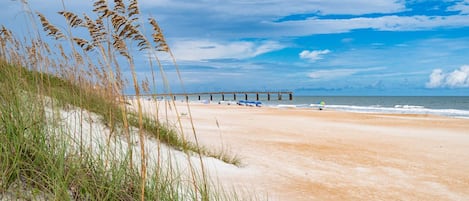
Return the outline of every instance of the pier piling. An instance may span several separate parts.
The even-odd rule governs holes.
[[[176,100],[178,96],[181,98],[186,99],[184,100],[189,101],[190,97],[197,97],[197,100],[202,100],[202,96],[207,95],[209,96],[209,100],[212,101],[214,100],[214,95],[221,95],[221,100],[224,101],[228,98],[224,95],[227,94],[233,94],[233,98],[232,100],[236,101],[238,97],[236,96],[239,94],[244,95],[244,100],[248,100],[249,98],[249,94],[255,95],[255,100],[259,101],[260,99],[261,101],[261,94],[266,94],[267,101],[271,101],[272,99],[272,94],[276,94],[278,95],[277,99],[282,101],[282,95],[287,95],[288,93],[288,100],[292,101],[293,99],[293,92],[286,91],[274,92],[257,92],[249,91],[247,92],[211,92],[189,93],[173,93],[151,94],[144,94],[139,96],[145,97],[168,98],[168,97],[173,100]],[[130,97],[135,97],[135,95],[127,95]]]

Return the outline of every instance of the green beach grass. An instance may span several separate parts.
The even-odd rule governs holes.
[[[106,1],[96,0],[94,4],[98,18],[94,19],[85,15],[81,17],[69,11],[60,11],[68,23],[66,34],[48,22],[43,14],[27,11],[33,25],[37,16],[47,36],[56,39],[56,48],[49,48],[52,44],[43,42],[43,36],[38,35],[26,41],[20,41],[15,37],[13,32],[2,26],[0,33],[0,183],[0,200],[18,199],[23,200],[241,200],[241,196],[234,191],[226,191],[207,175],[201,157],[213,157],[238,166],[241,164],[240,159],[224,150],[214,151],[184,139],[184,134],[159,123],[158,119],[144,115],[144,109],[137,100],[137,111],[128,111],[126,103],[126,97],[121,93],[127,82],[123,77],[119,60],[124,60],[132,74],[132,83],[138,98],[141,90],[148,90],[151,82],[140,83],[135,73],[135,66],[129,46],[134,45],[142,51],[171,53],[157,22],[153,18],[148,21],[153,28],[152,41],[148,40],[140,30],[138,2],[133,0],[127,6],[122,1],[116,0],[109,5]],[[188,159],[191,175],[189,182],[184,178],[177,168],[170,165],[154,164],[149,165],[146,153],[145,141],[149,136],[187,155],[198,155],[201,169],[194,168],[192,162]],[[92,134],[80,132],[78,140],[70,137],[71,131],[63,127],[64,119],[59,116],[68,110],[78,110],[81,114],[77,121],[78,127],[86,127],[89,121],[85,120],[86,114],[92,114],[99,117],[99,123],[109,130],[106,144],[98,144],[98,149],[90,149],[83,145],[84,139]],[[125,139],[127,149],[117,153],[109,144],[118,138]],[[73,37],[73,30],[79,27],[89,29],[89,39]],[[138,136],[140,152],[136,153],[133,148],[132,135]],[[100,56],[92,59],[89,54],[92,50]],[[158,69],[163,69],[155,54]],[[21,1],[24,5],[28,8],[27,2]],[[173,56],[174,66],[178,67]],[[154,83],[155,79],[167,79],[152,77]],[[165,90],[169,90],[169,86],[164,86]]]

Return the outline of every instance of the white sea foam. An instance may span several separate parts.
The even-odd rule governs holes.
[[[434,115],[447,116],[457,118],[465,118],[469,119],[469,110],[447,109],[435,109],[425,108],[424,106],[412,105],[396,105],[393,107],[383,107],[378,105],[370,106],[343,105],[326,105],[325,108],[330,109],[343,111],[365,113],[380,113],[403,114],[430,114]],[[310,104],[310,108],[318,108],[320,104]]]
[[[272,107],[279,108],[297,108],[297,105],[287,104],[280,104]]]
[[[398,108],[409,109],[421,109],[425,108],[424,106],[412,105],[395,105],[394,108]]]

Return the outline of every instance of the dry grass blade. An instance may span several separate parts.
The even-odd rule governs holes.
[[[123,29],[120,31],[119,36],[125,38],[132,38],[133,35],[138,34],[139,34],[138,27],[137,27],[133,25],[128,21],[125,25]]]
[[[2,25],[2,28],[0,30],[0,45],[1,47],[0,58],[5,59],[6,57],[6,49],[7,43],[12,41],[12,35],[11,31],[6,28],[6,27]]]
[[[133,37],[134,40],[138,41],[137,47],[139,47],[139,51],[146,50],[151,48],[151,46],[148,41],[143,35],[139,34],[138,34]]]
[[[126,11],[125,6],[122,0],[114,0],[115,5],[114,10],[118,12],[123,14]]]
[[[63,15],[66,19],[69,25],[74,28],[80,26],[84,26],[84,21],[81,19],[75,14],[71,12],[65,11],[60,11],[59,14]]]
[[[93,6],[98,7],[102,5],[107,5],[107,1],[105,0],[100,0],[96,1],[93,5]]]
[[[129,15],[127,16],[131,17],[135,15],[141,14],[140,13],[138,6],[138,1],[136,0],[131,0],[130,4],[128,8]]]
[[[69,60],[69,58],[65,52],[63,47],[60,43],[58,46],[58,47],[60,51],[60,53],[63,59],[68,60]]]
[[[86,39],[77,38],[73,38],[73,41],[77,43],[77,45],[78,45],[83,48],[85,46],[88,44],[88,41],[84,40]]]
[[[155,41],[157,51],[161,51],[168,52],[169,50],[169,48],[166,42],[163,34],[158,24],[155,19],[151,18],[149,18],[150,23],[153,27],[154,32],[152,35],[154,43]]]
[[[30,47],[25,47],[27,52],[27,56],[28,60],[32,66],[36,66],[35,65],[37,62],[37,48],[35,43],[33,41]]]
[[[6,59],[7,49],[6,51],[7,43],[9,42],[13,42],[12,32],[6,28],[6,27],[2,25],[2,27],[0,31],[0,45],[1,47],[0,58],[5,59]]]
[[[110,16],[112,16],[116,14],[117,13],[111,10],[105,10],[103,14],[102,13],[101,18],[106,18]]]
[[[102,32],[102,34],[106,34],[105,33],[104,31],[106,30],[105,27],[103,20],[103,18],[99,18],[95,20],[96,25],[96,29],[100,32]]]
[[[0,36],[1,36],[8,40],[12,38],[12,32],[4,26],[2,24],[2,27],[0,31]]]
[[[150,91],[150,86],[148,78],[145,78],[145,80],[142,80],[141,83],[142,88],[144,92],[149,93]]]
[[[105,40],[106,34],[102,20],[93,21],[92,19],[85,15],[86,25],[87,28],[93,41],[93,45],[99,44]]]
[[[109,10],[108,8],[108,4],[106,0],[98,0],[100,1],[96,1],[93,5],[94,7],[93,12],[99,13],[103,13],[107,10]]]
[[[114,48],[118,50],[120,54],[130,60],[131,59],[129,54],[127,52],[127,47],[124,41],[117,35],[113,35],[113,40],[114,40],[113,44]]]
[[[73,38],[72,40],[79,46],[86,51],[89,51],[93,49],[95,47],[86,40],[81,38]]]
[[[49,22],[44,15],[38,12],[36,13],[40,19],[42,25],[45,32],[46,30],[47,34],[47,35],[55,37],[55,39],[58,39],[65,38],[65,36],[60,30],[50,23]]]
[[[117,14],[113,14],[115,15],[112,15],[111,20],[112,25],[114,28],[115,32],[119,32],[120,29],[121,31],[121,27],[125,25],[127,22],[127,18],[123,16]]]
[[[52,52],[50,48],[49,44],[45,43],[46,42],[41,42],[41,45],[37,45],[40,46],[42,45],[44,48],[46,52],[46,53],[51,54],[52,54]]]

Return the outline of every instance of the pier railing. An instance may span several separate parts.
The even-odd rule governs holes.
[[[141,94],[140,97],[153,97],[160,98],[169,97],[175,100],[179,97],[185,97],[186,100],[189,100],[189,97],[197,97],[200,101],[202,96],[209,96],[210,101],[213,101],[214,96],[221,96],[221,101],[229,100],[230,95],[233,99],[231,100],[242,100],[242,99],[247,100],[255,94],[255,100],[260,100],[260,95],[266,95],[268,101],[271,101],[273,97],[271,97],[277,95],[277,100],[282,100],[282,95],[287,95],[289,101],[293,100],[293,92],[288,91],[270,92],[262,92],[248,91],[243,92],[208,92],[186,93],[170,93],[148,94]],[[135,95],[127,95],[131,97],[135,97]],[[239,95],[241,95],[241,99],[240,99]]]

